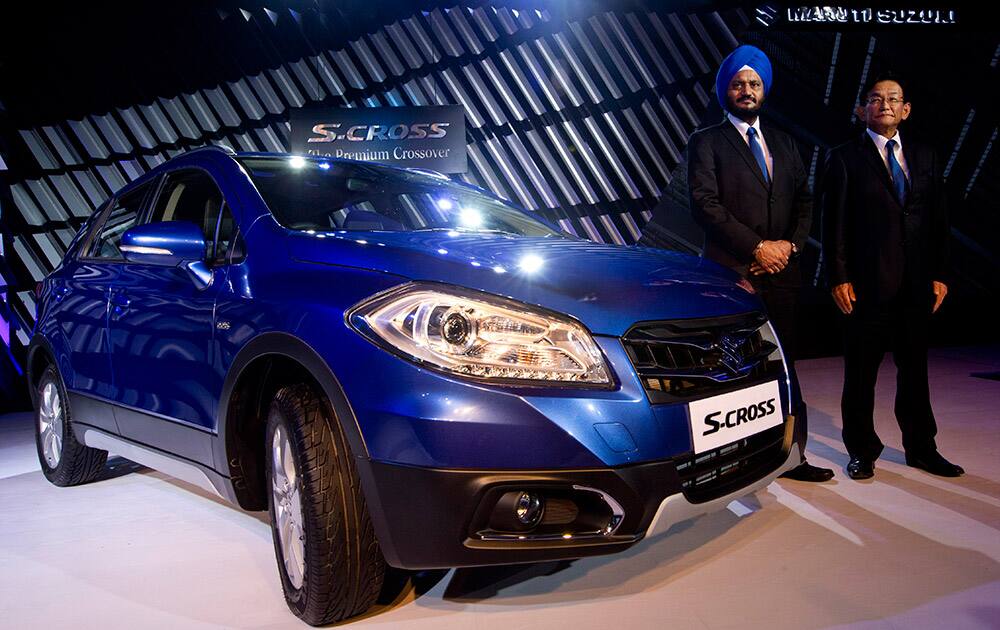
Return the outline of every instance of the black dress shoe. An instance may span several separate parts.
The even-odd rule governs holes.
[[[834,472],[830,469],[813,466],[807,462],[803,462],[797,467],[782,474],[781,477],[805,482],[824,482],[833,478]]]
[[[874,465],[873,461],[859,457],[852,456],[846,470],[849,476],[853,479],[858,480],[870,478],[874,476]]]
[[[908,466],[922,469],[935,475],[946,477],[957,477],[964,474],[964,470],[961,466],[951,463],[946,459],[937,451],[930,452],[917,455],[908,453],[906,455],[906,462]]]

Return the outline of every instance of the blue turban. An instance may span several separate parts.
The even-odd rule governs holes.
[[[748,66],[757,72],[761,79],[765,95],[769,92],[772,80],[772,69],[770,61],[764,52],[752,45],[742,45],[738,47],[723,60],[716,77],[716,91],[718,100],[723,109],[727,110],[726,95],[729,84],[733,78],[744,66]]]

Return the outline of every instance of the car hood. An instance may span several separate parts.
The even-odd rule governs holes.
[[[762,308],[757,298],[738,285],[739,276],[721,266],[701,258],[658,249],[614,246],[557,237],[542,238],[441,231],[417,232],[367,232],[289,233],[289,256],[303,262],[348,266],[386,272],[414,280],[442,282],[500,295],[570,315],[584,323],[593,333],[620,336],[638,321],[709,317],[741,313]]]

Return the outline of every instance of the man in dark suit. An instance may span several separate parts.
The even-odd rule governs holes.
[[[843,437],[850,459],[847,470],[852,479],[871,478],[883,445],[873,427],[874,395],[877,372],[887,346],[891,348],[897,368],[896,418],[901,429],[907,464],[943,476],[959,476],[965,471],[939,454],[935,443],[936,425],[929,398],[927,363],[927,336],[930,317],[939,308],[948,290],[944,280],[948,231],[940,160],[933,151],[907,135],[902,137],[897,126],[910,115],[911,103],[906,102],[903,81],[893,74],[876,75],[865,85],[856,114],[868,127],[861,136],[830,151],[822,184],[825,257],[833,298],[846,317],[845,372],[842,402]]]
[[[801,279],[798,256],[808,236],[811,222],[812,198],[801,158],[791,138],[770,125],[762,125],[758,115],[771,82],[771,65],[765,54],[754,46],[740,46],[723,61],[716,79],[717,96],[727,115],[721,123],[698,131],[690,137],[688,148],[688,180],[692,216],[705,231],[704,256],[729,267],[746,276],[762,299],[783,348],[797,399],[801,400],[793,365],[796,354],[796,312]],[[806,427],[806,405],[801,401],[796,410],[802,463],[784,476],[797,480],[818,482],[832,479],[832,470],[812,466],[805,461]]]

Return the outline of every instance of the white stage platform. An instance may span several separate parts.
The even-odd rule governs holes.
[[[942,479],[905,466],[893,415],[894,369],[888,356],[881,372],[877,410],[879,433],[888,446],[871,481],[852,482],[842,470],[848,459],[840,439],[840,359],[806,360],[799,369],[810,411],[809,461],[836,469],[836,479],[821,485],[782,480],[721,512],[683,524],[620,555],[544,565],[433,572],[417,575],[396,589],[396,597],[349,627],[398,629],[488,629],[741,628],[1000,628],[1000,381],[971,377],[971,373],[1000,371],[1000,348],[934,350],[931,383],[942,453],[967,469],[962,479]],[[29,414],[0,415],[0,628],[146,628],[305,628],[286,608],[281,596],[266,515],[243,512],[198,489],[117,458],[112,461],[104,480],[77,488],[59,489],[47,483],[38,469]]]

